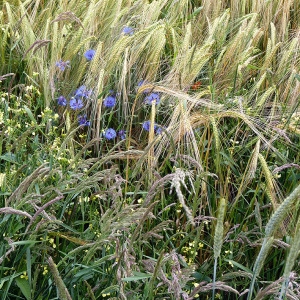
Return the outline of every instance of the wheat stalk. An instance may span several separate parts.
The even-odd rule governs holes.
[[[284,299],[286,293],[288,288],[289,278],[290,274],[298,256],[300,248],[300,218],[299,218],[297,223],[293,240],[288,256],[285,263],[285,267],[283,275],[284,279],[282,285],[279,299],[281,300]]]
[[[272,236],[277,229],[281,224],[281,223],[288,213],[290,208],[298,198],[300,194],[300,185],[299,184],[294,190],[279,206],[271,217],[266,226],[265,231],[266,237],[268,237]]]
[[[266,258],[273,243],[274,239],[273,237],[265,237],[265,238],[259,253],[256,259],[253,269],[253,275],[248,293],[247,300],[251,300],[255,282],[256,278],[259,274],[264,264]]]
[[[224,224],[223,226],[224,221],[226,206],[226,201],[223,197],[222,199],[221,197],[218,209],[217,222],[215,230],[214,239],[214,244],[213,248],[214,256],[214,265],[213,284],[212,299],[214,299],[215,293],[216,273],[217,266],[217,262],[221,252],[223,242]]]
[[[294,203],[300,195],[300,184],[294,190],[281,204],[276,210],[274,214],[272,215],[265,228],[265,236],[263,244],[254,265],[253,277],[251,283],[247,299],[250,300],[253,292],[254,285],[256,278],[259,274],[269,250],[273,243],[274,239],[273,237],[274,233],[281,224],[283,220],[286,216],[289,211],[289,209]],[[293,258],[291,257],[291,263]],[[298,247],[298,244],[295,245]]]

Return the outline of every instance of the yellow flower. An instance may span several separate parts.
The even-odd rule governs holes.
[[[49,241],[50,244],[52,244],[52,246],[55,250],[56,247],[56,244],[54,243],[54,239],[52,238],[50,238]]]
[[[26,271],[23,271],[23,274],[19,277],[22,278],[28,280],[28,276]]]
[[[110,293],[104,294],[106,293],[102,294],[102,298],[103,296],[104,298],[110,296]]]
[[[43,269],[43,273],[41,274],[46,275],[48,273],[48,269],[47,266],[44,266]]]
[[[198,249],[200,249],[204,247],[204,244],[200,243],[198,245]]]

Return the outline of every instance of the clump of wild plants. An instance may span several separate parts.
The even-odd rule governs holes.
[[[230,3],[223,1],[198,2],[194,1],[117,1],[70,1],[27,1],[4,1],[0,16],[0,83],[1,87],[0,118],[0,231],[3,246],[0,250],[1,277],[0,290],[1,298],[52,299],[179,299],[244,297],[261,299],[269,297],[297,299],[298,212],[297,201],[299,197],[299,50],[299,5],[297,1],[277,1]]]

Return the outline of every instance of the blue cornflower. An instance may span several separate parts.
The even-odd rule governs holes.
[[[152,103],[154,100],[156,105],[159,104],[160,100],[160,98],[159,94],[155,93],[152,93],[146,97],[144,101],[147,104],[152,104]]]
[[[104,99],[103,104],[106,107],[110,108],[114,106],[115,106],[116,102],[116,100],[115,96],[109,95],[111,96],[108,96]]]
[[[78,98],[78,97],[81,98],[81,97],[88,98],[90,95],[91,97],[92,91],[93,90],[88,90],[85,85],[80,86],[78,89],[77,89],[75,93],[75,97]]]
[[[149,120],[150,121],[146,121],[142,124],[142,128],[147,131],[150,131],[150,127],[151,121]]]
[[[77,98],[71,98],[70,103],[70,105],[71,109],[76,110],[80,109],[84,106],[82,100]]]
[[[138,87],[142,87],[144,85],[148,83],[144,80],[142,80],[138,82]],[[146,89],[142,92],[145,94],[148,94],[150,91],[150,89]]]
[[[142,128],[147,131],[151,131],[150,130],[151,121],[149,120],[147,121],[146,121],[142,124]],[[162,133],[162,128],[156,124],[154,124],[154,130],[155,134],[159,135],[160,134]]]
[[[87,120],[87,116],[85,115],[79,115],[78,117],[78,121],[79,125],[90,126],[90,121]]]
[[[56,66],[62,71],[64,71],[66,67],[70,67],[70,62],[69,60],[64,62],[65,61],[59,60],[60,61],[56,62]]]
[[[67,105],[67,101],[65,97],[61,95],[62,96],[59,96],[57,100],[57,104],[61,106],[66,106]]]
[[[125,26],[122,31],[124,34],[125,35],[133,35],[134,33],[134,29],[131,27]]]
[[[145,84],[145,82],[146,81],[142,80],[138,82],[138,87],[139,87]]]
[[[122,141],[123,140],[126,139],[126,131],[124,130],[120,130],[119,132],[118,130],[118,135]]]
[[[104,133],[104,137],[109,140],[114,139],[116,136],[117,135],[115,130],[111,128],[108,128]]]
[[[155,130],[155,134],[159,135],[162,134],[163,130],[163,128],[159,126],[154,126],[156,127]]]
[[[84,54],[85,58],[89,61],[91,61],[93,58],[96,52],[95,50],[91,49],[87,50]]]

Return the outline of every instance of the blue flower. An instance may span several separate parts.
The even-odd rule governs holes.
[[[160,100],[160,98],[159,94],[155,93],[152,93],[146,97],[144,101],[147,104],[152,104],[153,102],[154,100],[156,105],[159,104]]]
[[[87,97],[91,96],[92,92],[92,90],[88,90],[85,85],[80,86],[76,91],[75,94],[76,99],[77,98],[89,98]]]
[[[138,82],[138,87],[142,87],[144,85],[148,83],[144,80],[142,80]],[[145,94],[148,94],[150,91],[150,89],[146,89],[142,92]]]
[[[125,26],[122,31],[124,34],[125,35],[133,35],[134,33],[134,29],[131,27]]]
[[[66,106],[67,105],[67,101],[65,97],[61,95],[62,96],[59,96],[57,100],[57,104],[61,106]]]
[[[144,80],[142,80],[138,82],[138,87],[140,87],[146,83]]]
[[[61,60],[60,59],[57,63],[56,61],[56,66],[62,71],[64,71],[66,67],[70,67],[70,61],[65,61],[65,62]]]
[[[116,136],[117,135],[115,130],[111,128],[108,128],[104,133],[104,137],[109,140],[114,139]]]
[[[149,132],[150,130],[151,121],[149,120],[147,121],[146,121],[142,124],[142,128],[147,131]],[[159,135],[160,134],[162,133],[162,127],[161,127],[156,124],[154,124],[154,130],[155,134]]]
[[[116,98],[114,96],[110,95],[111,96],[108,96],[104,99],[103,104],[106,107],[111,108],[111,107],[115,106],[116,102]]]
[[[149,120],[150,121],[146,121],[142,124],[142,128],[147,131],[150,131],[150,127],[151,121]]]
[[[91,61],[93,58],[96,52],[95,50],[91,49],[87,50],[84,54],[85,58],[89,61]]]
[[[118,130],[118,135],[122,141],[123,140],[126,139],[126,131],[124,130],[120,130],[119,132]]]
[[[71,109],[76,110],[80,109],[84,106],[82,100],[80,99],[75,98],[71,98],[70,103],[70,105]]]
[[[90,126],[90,121],[87,120],[87,116],[85,115],[79,115],[78,117],[78,121],[79,125]]]
[[[155,130],[155,134],[159,135],[162,134],[163,130],[163,128],[159,126],[156,126]]]

